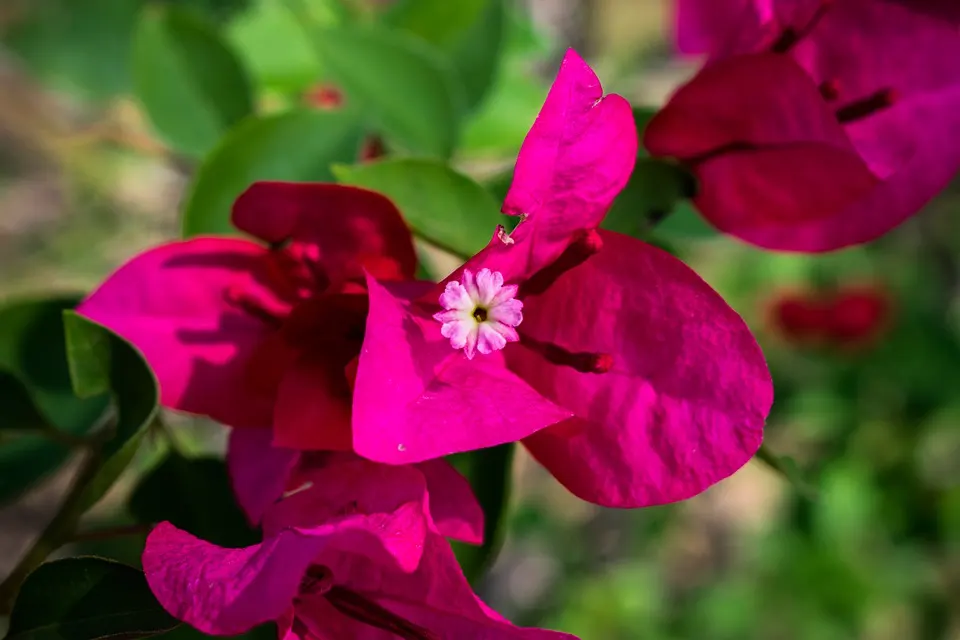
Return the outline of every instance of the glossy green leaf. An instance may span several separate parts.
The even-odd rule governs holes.
[[[397,159],[350,166],[335,165],[334,172],[339,182],[371,189],[387,195],[399,208],[407,222],[419,236],[450,252],[465,257],[472,256],[489,242],[497,225],[504,223],[504,216],[499,212],[500,206],[482,186],[441,162],[424,159]]]
[[[457,556],[465,575],[471,583],[476,583],[493,562],[503,543],[512,487],[512,468],[516,447],[514,442],[491,448],[452,456],[448,459],[469,481],[485,515],[484,542],[480,547],[453,542]]]
[[[77,394],[81,396],[109,391],[112,397],[115,411],[115,424],[110,438],[106,440],[99,453],[103,462],[92,477],[87,479],[82,504],[83,511],[97,502],[116,480],[132,459],[153,417],[158,409],[159,389],[156,379],[142,355],[130,344],[109,330],[71,311],[63,313],[67,342],[67,351],[71,374]]]
[[[333,178],[329,166],[335,162],[351,162],[355,160],[362,135],[358,117],[351,111],[324,111],[302,110],[266,117],[252,117],[239,124],[205,159],[195,177],[185,204],[182,222],[183,235],[187,237],[204,234],[228,234],[237,233],[230,223],[230,212],[235,199],[256,180],[329,181]]]
[[[97,424],[107,408],[108,398],[104,395],[83,400],[77,398],[72,391],[65,346],[62,313],[78,301],[78,297],[62,296],[54,298],[11,302],[0,308],[0,400],[4,409],[0,414],[0,431],[52,428],[77,436],[84,434]],[[64,463],[70,454],[70,447],[45,436],[27,433],[13,435],[6,433],[0,444],[0,504],[13,500]]]
[[[133,53],[133,75],[135,92],[156,129],[176,149],[187,154],[198,156],[208,151],[229,128],[253,111],[251,88],[247,75],[236,55],[213,27],[188,9],[171,9],[159,11],[144,11],[135,37]]]
[[[161,464],[142,479],[132,494],[128,506],[131,513],[139,522],[152,523],[168,521],[200,538],[221,546],[240,547],[256,543],[259,536],[247,524],[233,494],[225,463],[222,459],[209,457],[189,459],[172,452]]]
[[[10,617],[10,625],[5,640],[96,640],[109,638],[130,640],[163,633],[181,624],[163,609],[152,594],[142,571],[116,562],[94,557],[78,557],[52,561],[42,565],[29,575],[20,590]]]
[[[348,100],[368,114],[390,142],[410,152],[447,158],[452,154],[457,141],[463,105],[462,91],[451,66],[434,48],[410,35],[368,25],[322,29],[315,32],[315,42],[330,79],[343,88]]]

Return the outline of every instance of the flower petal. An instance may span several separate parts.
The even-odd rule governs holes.
[[[446,537],[477,545],[482,544],[484,536],[484,513],[467,479],[445,460],[432,460],[416,464],[417,468],[425,477],[429,499],[430,512],[438,532]]]
[[[428,534],[425,542],[423,558],[416,572],[409,574],[379,571],[368,562],[357,558],[344,558],[344,563],[333,570],[351,574],[352,578],[345,586],[352,591],[373,600],[379,605],[440,638],[455,638],[459,640],[577,640],[572,635],[540,629],[516,627],[484,604],[473,592],[466,580],[448,543],[437,534]],[[372,634],[368,636],[358,636],[359,640],[381,640],[385,636]]]
[[[566,54],[557,77],[535,122],[522,145],[515,168],[513,181],[504,202],[503,211],[513,215],[527,214],[538,231],[537,251],[542,253],[547,263],[562,251],[571,234],[581,229],[598,226],[615,198],[626,184],[633,169],[637,153],[637,133],[631,107],[621,96],[611,94],[605,97],[598,78],[589,66],[571,48]]]
[[[261,259],[266,250],[251,242],[235,239],[203,238],[163,245],[140,254],[119,268],[77,308],[79,313],[110,328],[134,344],[144,355],[160,381],[162,404],[167,407],[208,416],[227,425],[257,427],[271,423],[273,397],[247,384],[247,362],[258,346],[274,330],[266,322],[227,303],[226,292],[231,286],[247,292],[256,290],[268,299],[271,294],[259,284],[265,281]]]
[[[256,182],[240,196],[233,207],[233,222],[239,229],[270,243],[290,241],[317,246],[327,275],[335,282],[361,277],[364,266],[383,279],[413,278],[417,262],[411,235],[398,210],[392,202],[380,194],[360,188],[335,184],[313,183]]]
[[[368,277],[370,307],[355,385],[353,403],[353,441],[355,450],[364,457],[391,464],[410,463],[514,441],[566,418],[569,414],[541,396],[503,366],[502,352],[477,356],[469,360],[442,336],[440,323],[372,278]]]
[[[289,449],[274,447],[271,442],[273,437],[272,431],[268,428],[241,428],[231,430],[227,448],[226,461],[233,489],[239,504],[252,525],[257,525],[270,505],[279,500],[285,489],[292,472],[300,457],[299,452]]]
[[[215,635],[233,635],[242,633],[259,624],[279,618],[292,605],[304,573],[326,541],[323,537],[305,535],[293,530],[288,530],[257,545],[240,549],[226,549],[201,540],[167,523],[161,523],[148,536],[142,560],[148,584],[161,605],[172,615],[205,633]]]
[[[358,563],[398,575],[415,570],[421,560],[427,528],[424,506],[426,493],[424,477],[415,468],[378,465],[348,455],[333,454],[325,465],[306,470],[305,475],[313,485],[271,506],[264,520],[265,542],[242,549],[225,549],[206,542],[163,522],[149,534],[143,556],[143,567],[151,589],[167,611],[207,634],[236,635],[262,622],[286,618],[307,567],[316,563],[332,569],[335,582],[350,581],[349,564]]]
[[[347,358],[337,357],[312,350],[301,355],[294,365],[288,368],[280,384],[274,417],[274,446],[300,450],[321,450],[344,451],[351,449],[351,391],[345,372]]]
[[[667,253],[621,234],[603,232],[604,249],[581,265],[563,275],[544,295],[526,298],[524,328],[527,335],[571,351],[612,355],[613,367],[608,373],[581,373],[570,367],[553,364],[527,347],[506,351],[510,366],[540,392],[572,411],[577,417],[525,439],[526,447],[570,490],[583,499],[606,506],[637,507],[671,502],[693,496],[737,470],[751,458],[761,444],[763,424],[772,403],[772,384],[762,353],[741,318],[689,268]]]

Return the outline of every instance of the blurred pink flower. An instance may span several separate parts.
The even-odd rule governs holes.
[[[522,217],[512,234],[499,229],[488,246],[433,290],[416,299],[401,296],[396,285],[368,277],[370,307],[354,392],[353,435],[356,452],[371,459],[400,465],[518,440],[574,494],[601,505],[635,507],[686,499],[734,472],[756,452],[772,399],[771,379],[759,347],[738,315],[694,273],[671,255],[627,236],[596,230],[613,200],[629,179],[637,152],[636,130],[629,104],[618,95],[605,96],[593,71],[571,50],[520,153],[503,211]]]
[[[770,319],[773,329],[791,342],[800,345],[815,345],[828,348],[856,351],[873,345],[890,325],[894,314],[892,297],[885,288],[875,284],[847,285],[832,290],[787,293],[777,296],[770,307]]]
[[[653,155],[676,157],[686,163],[700,180],[696,206],[719,229],[765,248],[809,252],[827,251],[875,239],[916,213],[951,181],[960,162],[960,67],[953,63],[960,55],[960,4],[938,0],[678,0],[678,42],[683,50],[710,52],[705,68],[678,91],[647,127],[644,144]]]
[[[394,205],[381,195],[365,190],[329,184],[258,183],[251,186],[235,203],[232,219],[238,228],[264,242],[224,237],[208,237],[167,244],[142,253],[123,265],[78,307],[80,313],[118,332],[141,350],[159,378],[163,406],[206,416],[235,427],[273,427],[275,444],[297,448],[345,450],[351,447],[350,418],[351,388],[367,310],[365,273],[387,280],[413,279],[416,259],[409,231]]]
[[[569,635],[537,629],[519,629],[485,606],[469,587],[447,542],[433,530],[431,512],[433,498],[427,478],[415,467],[378,465],[347,454],[327,454],[322,462],[302,471],[303,486],[270,508],[264,519],[264,542],[244,549],[225,549],[203,541],[164,522],[148,536],[142,560],[149,586],[168,613],[210,635],[236,635],[264,622],[277,621],[281,640],[328,638],[432,640],[442,638],[493,640],[574,639]]]

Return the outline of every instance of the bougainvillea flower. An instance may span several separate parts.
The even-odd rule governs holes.
[[[832,340],[841,346],[855,347],[871,343],[889,326],[893,310],[889,294],[882,289],[870,286],[844,288],[835,294],[829,306],[829,322],[826,330]]]
[[[872,240],[906,220],[946,186],[960,167],[960,147],[952,142],[960,136],[960,67],[952,63],[960,56],[960,10],[939,0],[766,0],[721,2],[687,0],[680,6],[681,32],[698,33],[698,25],[715,25],[718,31],[688,38],[711,49],[706,67],[678,91],[647,127],[643,144],[655,155],[676,157],[688,165],[699,179],[700,191],[694,202],[705,217],[718,228],[757,245],[774,249],[821,252]],[[710,16],[730,10],[740,15],[735,28]]]
[[[436,640],[449,637],[467,640],[573,638],[568,635],[544,630],[517,628],[484,605],[470,589],[446,540],[432,530],[427,504],[433,499],[423,474],[414,467],[379,465],[345,454],[335,454],[302,474],[306,485],[270,508],[264,520],[264,542],[244,549],[225,549],[201,540],[164,522],[148,536],[142,564],[150,587],[167,612],[210,635],[236,635],[267,621],[277,621],[281,638],[303,640],[325,638]]]
[[[272,446],[272,433],[263,429],[233,429],[229,436],[226,459],[231,482],[238,502],[251,524],[258,525],[267,511],[287,492],[295,489],[309,480],[305,478],[327,454],[314,454]],[[423,477],[430,496],[429,511],[437,532],[446,537],[472,544],[483,543],[484,513],[467,480],[446,461],[435,459],[414,465]]]
[[[825,328],[829,322],[828,311],[822,300],[808,292],[793,292],[778,295],[770,302],[768,312],[771,328],[788,342],[799,345],[818,343],[824,338]]]
[[[384,197],[366,190],[330,184],[256,183],[239,198],[232,213],[235,226],[263,242],[234,238],[203,238],[166,244],[137,256],[114,272],[79,308],[79,312],[119,333],[141,350],[159,378],[163,406],[204,415],[235,427],[266,427],[272,424],[276,443],[297,448],[350,449],[350,386],[362,339],[367,302],[364,280],[367,272],[387,281],[413,278],[416,260],[410,234],[395,206]]]
[[[576,495],[599,504],[626,507],[663,503],[692,496],[741,467],[760,446],[763,424],[773,398],[770,378],[761,351],[743,322],[698,276],[671,255],[630,237],[596,230],[612,202],[630,176],[638,148],[630,106],[619,95],[604,96],[594,72],[574,53],[569,51],[538,118],[523,145],[503,211],[522,217],[512,234],[499,229],[488,246],[430,292],[415,300],[398,296],[393,285],[368,278],[370,308],[354,391],[354,447],[359,454],[385,463],[408,463],[520,438],[536,458]],[[495,390],[493,404],[480,394]]]
[[[859,349],[872,343],[890,324],[893,309],[890,296],[883,288],[875,285],[846,285],[834,290],[822,292],[799,292],[780,295],[770,306],[770,319],[774,330],[792,343],[844,349]]]

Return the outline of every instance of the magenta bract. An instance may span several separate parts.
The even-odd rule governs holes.
[[[541,113],[523,145],[503,211],[523,216],[512,234],[499,230],[486,248],[429,293],[415,300],[398,296],[391,284],[368,280],[370,306],[354,392],[353,434],[355,451],[371,459],[399,465],[519,439],[569,489],[582,498],[605,505],[633,508],[691,497],[741,467],[760,446],[763,424],[773,398],[771,382],[762,354],[744,323],[699,277],[672,256],[630,237],[595,230],[631,174],[637,151],[636,130],[629,105],[617,95],[604,96],[594,72],[574,53],[569,51]],[[508,298],[521,302],[522,318],[512,318],[519,341],[506,340],[470,357],[454,332],[444,329],[451,322],[474,323],[478,335],[496,319],[500,288],[511,287]],[[460,287],[477,306],[462,305]],[[476,284],[486,272],[487,284]]]
[[[515,627],[484,605],[470,589],[446,540],[435,531],[431,508],[435,498],[426,475],[415,467],[378,465],[347,454],[330,454],[300,471],[301,488],[266,510],[263,543],[242,549],[225,549],[203,541],[164,522],[148,536],[142,563],[151,589],[167,611],[208,635],[237,635],[263,622],[278,621],[281,638],[351,638],[375,640],[396,637],[429,640],[437,638],[540,640],[574,638],[563,633]]]
[[[699,178],[700,191],[694,202],[705,217],[721,230],[765,248],[817,253],[869,241],[887,232],[917,212],[949,183],[960,165],[960,147],[953,143],[960,134],[960,69],[953,62],[960,54],[960,8],[942,0],[724,0],[680,0],[678,8],[678,39],[683,49],[709,51],[708,65],[693,79],[682,87],[647,127],[644,144],[652,154],[680,158]]]
[[[79,312],[119,333],[142,351],[159,379],[163,406],[204,415],[231,426],[267,428],[272,425],[276,444],[301,449],[349,450],[351,446],[350,413],[351,387],[367,309],[366,273],[388,281],[412,279],[417,264],[410,234],[395,206],[381,195],[361,189],[329,184],[254,183],[237,201],[232,215],[236,226],[264,243],[235,238],[203,238],[166,244],[135,257],[120,268],[78,307]]]

